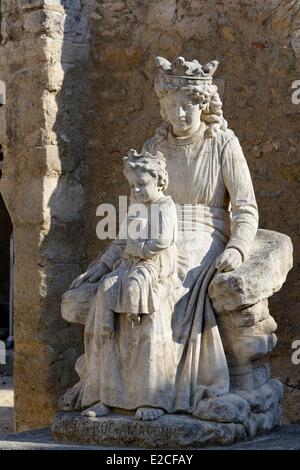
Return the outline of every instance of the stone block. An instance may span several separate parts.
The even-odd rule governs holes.
[[[91,303],[97,291],[98,287],[98,283],[94,283],[84,282],[79,288],[75,289],[69,290],[63,295],[61,309],[62,313],[62,317],[67,321],[84,325],[88,314]]]
[[[276,429],[281,426],[282,422],[282,414],[281,407],[278,405],[265,412],[259,413],[251,413],[248,419],[244,424],[244,428],[248,436],[252,438],[257,435],[265,433],[270,431]]]
[[[214,398],[210,398],[201,400],[197,407],[196,411],[192,414],[200,419],[210,421],[228,423],[243,423],[248,417],[250,413],[250,405],[245,399],[240,396],[230,394]]]
[[[238,328],[239,329],[244,328],[251,327],[268,318],[269,314],[268,301],[266,299],[250,307],[244,309],[240,311],[218,315],[218,324],[222,329],[225,328],[230,330]]]
[[[77,413],[60,413],[55,416],[52,426],[52,431],[56,440],[66,442],[72,442],[113,446],[133,446],[145,448],[173,449],[178,448],[193,448],[216,445],[226,445],[246,438],[246,433],[241,423],[216,423],[202,420],[186,415],[165,415],[156,421],[136,421],[133,416],[113,414],[102,418],[86,418]]]
[[[237,394],[248,402],[251,408],[254,413],[259,413],[264,412],[270,409],[271,407],[276,406],[281,402],[283,394],[283,387],[282,383],[278,380],[274,379],[270,379],[269,381],[260,387],[249,391],[236,391]]]
[[[271,352],[276,345],[277,341],[277,338],[275,334],[258,334],[254,336],[248,335],[242,336],[244,335],[232,337],[234,336],[223,337],[223,343],[227,358],[230,365],[240,365],[245,364],[253,360],[261,358],[265,356],[270,352]]]
[[[258,303],[262,300],[270,297],[281,288],[292,265],[292,257],[293,249],[291,239],[287,236],[277,232],[265,230],[258,230],[257,235],[248,259],[242,264],[240,268],[232,272],[216,274],[209,287],[209,294],[212,300],[215,310],[219,313],[225,313],[243,309]]]
[[[267,362],[260,364],[255,364],[255,361],[253,364],[253,384],[254,388],[257,388],[261,386],[267,382],[270,378],[270,366]]]

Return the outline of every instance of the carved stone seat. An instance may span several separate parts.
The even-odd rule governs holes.
[[[251,413],[244,425],[249,436],[253,436],[259,432],[270,430],[281,424],[281,413],[282,385],[280,381],[270,378],[270,370],[268,362],[268,355],[276,345],[277,339],[274,333],[277,328],[276,322],[269,313],[268,304],[268,299],[281,288],[292,265],[292,256],[293,250],[292,243],[289,237],[277,232],[259,229],[248,260],[236,271],[216,274],[209,287],[209,293],[217,316],[217,320],[229,367],[231,392],[246,400],[250,404]],[[215,412],[213,402],[208,409],[203,403],[203,413],[199,416],[212,418]]]
[[[66,291],[62,297],[62,302],[61,307],[62,317],[67,321],[73,323],[77,323],[85,325],[86,320],[90,307],[98,288],[99,282],[91,283],[85,280],[78,288]]]
[[[276,337],[274,333],[277,327],[276,323],[269,313],[267,299],[281,288],[292,265],[292,243],[289,237],[280,233],[266,230],[258,230],[249,258],[237,271],[216,274],[209,287],[209,295],[212,300],[225,349],[228,362],[232,369],[248,366],[254,361],[266,356],[276,344]]]

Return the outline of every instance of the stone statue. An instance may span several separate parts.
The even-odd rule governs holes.
[[[115,324],[108,339],[102,333],[102,326],[105,321],[105,284],[114,277],[116,263],[124,263],[124,243],[118,239],[80,276],[73,283],[63,298],[62,313],[65,320],[85,323],[85,353],[75,366],[81,380],[60,399],[60,409],[67,411],[79,410],[86,417],[104,417],[119,408],[135,416],[136,420],[168,423],[171,415],[177,416],[172,429],[186,420],[186,426],[193,425],[189,438],[171,439],[164,445],[200,445],[232,442],[278,426],[281,420],[280,404],[282,389],[279,381],[271,379],[266,359],[262,360],[276,344],[276,324],[268,312],[267,298],[280,289],[292,264],[292,246],[289,238],[279,233],[258,230],[258,210],[248,167],[237,137],[228,129],[217,88],[212,82],[218,63],[213,61],[205,65],[179,57],[173,62],[156,57],[158,72],[155,83],[164,122],[144,145],[142,155],[164,154],[169,181],[166,193],[176,203],[184,228],[178,223],[178,238],[172,255],[175,259],[163,262],[162,266],[170,275],[175,265],[182,289],[179,297],[166,293],[165,299],[151,315],[144,315],[133,329],[124,313],[142,313],[137,309],[133,312],[125,311],[113,317]],[[62,430],[62,419],[68,419],[64,415],[54,421],[53,429],[56,436],[67,436]],[[130,288],[124,298],[130,299]],[[147,303],[149,291],[142,300]],[[126,301],[118,311],[126,309]],[[147,254],[138,250],[142,258]]]
[[[128,211],[126,238],[118,241],[124,244],[122,256],[116,261],[112,271],[105,275],[101,280],[102,292],[99,297],[103,298],[103,329],[110,337],[115,334],[114,315],[126,313],[132,326],[140,324],[142,314],[152,314],[163,309],[162,289],[165,297],[172,295],[180,288],[180,281],[178,277],[177,264],[176,236],[177,232],[177,217],[175,205],[170,196],[164,196],[163,192],[168,186],[168,177],[165,167],[165,159],[159,151],[155,156],[147,152],[139,154],[135,151],[130,151],[125,158],[125,173],[131,188],[131,204]],[[145,211],[144,218],[140,216],[141,204],[144,204]],[[107,258],[109,251],[101,257],[102,264]],[[140,232],[135,231],[141,222],[142,226]],[[156,238],[150,238],[153,233]],[[134,227],[130,231],[131,223]]]

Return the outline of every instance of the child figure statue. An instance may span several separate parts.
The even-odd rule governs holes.
[[[103,331],[111,338],[115,331],[115,314],[126,313],[132,326],[140,324],[142,315],[151,314],[159,310],[162,292],[167,292],[168,296],[178,288],[180,284],[177,274],[177,255],[176,248],[177,220],[176,207],[170,196],[164,196],[163,191],[168,187],[168,175],[165,168],[165,159],[162,153],[158,152],[154,155],[147,152],[139,154],[134,150],[130,150],[124,160],[124,173],[131,187],[131,199],[126,221],[126,235],[124,239],[124,249],[122,255],[111,272],[102,279],[103,285],[105,311],[103,317]]]

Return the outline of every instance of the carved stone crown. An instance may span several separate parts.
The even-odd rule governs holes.
[[[183,57],[177,57],[173,62],[169,62],[167,59],[157,56],[155,60],[161,78],[165,77],[169,80],[198,80],[204,80],[210,82],[212,81],[213,75],[216,70],[218,66],[218,61],[212,61],[202,66],[197,60],[190,61],[186,61]]]
[[[130,149],[127,154],[127,156],[123,157],[124,165],[124,174],[128,179],[128,175],[132,172],[139,171],[148,172],[154,176],[158,176],[158,186],[164,191],[168,186],[168,174],[166,170],[166,161],[163,153],[157,151],[154,155],[146,151],[141,153],[136,152],[134,149]]]
[[[147,170],[152,169],[152,170],[156,169],[165,170],[166,165],[166,161],[164,156],[161,152],[157,151],[155,155],[148,152],[138,153],[135,149],[130,149],[125,157],[123,158],[125,169],[137,169],[139,168]]]

